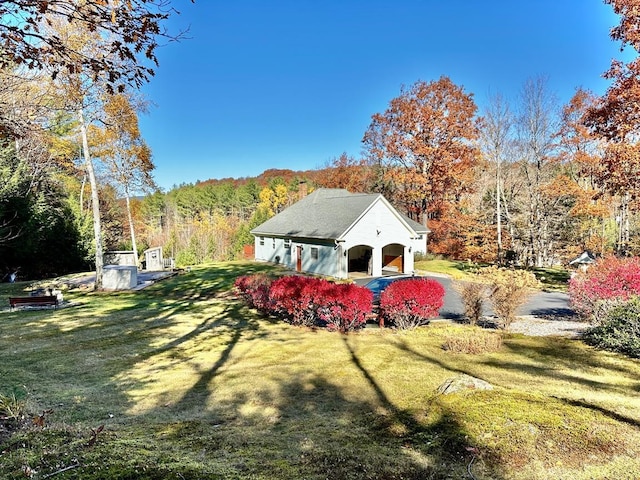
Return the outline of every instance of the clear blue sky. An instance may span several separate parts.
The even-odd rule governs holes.
[[[153,151],[158,185],[167,190],[176,185],[214,178],[255,176],[270,168],[301,170],[320,168],[344,152],[359,158],[362,148],[361,139],[374,113],[384,111],[403,86],[420,80],[431,81],[445,75],[472,95],[481,109],[490,94],[500,93],[513,101],[527,78],[546,76],[550,90],[565,104],[580,86],[602,95],[609,84],[601,77],[613,58],[624,58],[608,33],[619,20],[602,0],[295,0],[280,1],[208,0],[173,0],[181,14],[167,24],[175,31],[189,26],[189,39],[162,47],[158,52],[160,64],[155,78],[142,90],[154,106],[140,119],[143,135]]]

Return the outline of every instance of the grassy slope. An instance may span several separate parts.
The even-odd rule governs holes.
[[[474,263],[447,259],[435,258],[435,259],[416,261],[415,266],[416,271],[439,273],[447,275],[454,279],[459,280],[469,279],[470,274],[476,271],[479,265]],[[541,286],[544,290],[555,290],[566,291],[570,275],[567,270],[559,268],[533,268],[529,270],[536,276]]]
[[[0,392],[23,385],[28,389],[31,412],[52,408],[44,428],[35,427],[3,440],[0,446],[0,478],[23,478],[26,465],[42,476],[76,464],[80,466],[55,475],[56,479],[137,478],[382,479],[468,478],[469,462],[476,479],[640,478],[640,362],[609,353],[602,353],[573,340],[508,336],[501,352],[476,356],[447,353],[440,349],[444,338],[466,327],[432,326],[408,333],[370,329],[351,335],[299,329],[259,316],[228,294],[235,276],[267,266],[237,263],[216,265],[181,275],[140,292],[113,294],[75,294],[76,307],[57,310],[0,313]],[[438,396],[435,389],[446,379],[463,372],[484,379],[497,387],[492,391]],[[92,429],[105,425],[92,444]]]

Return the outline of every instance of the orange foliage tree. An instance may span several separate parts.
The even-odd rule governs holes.
[[[575,225],[573,242],[576,248],[573,254],[578,254],[580,250],[587,250],[602,255],[610,251],[611,245],[610,233],[612,224],[615,220],[613,213],[613,199],[602,187],[599,180],[603,172],[602,151],[602,141],[589,130],[584,123],[584,116],[596,103],[597,97],[590,92],[578,88],[574,95],[562,111],[560,129],[557,136],[559,141],[559,150],[558,160],[563,167],[562,189],[570,191],[575,200],[569,214]]]
[[[448,210],[442,207],[449,204],[457,204],[465,194],[473,190],[474,168],[479,163],[479,155],[476,143],[478,132],[475,116],[477,108],[471,94],[466,93],[463,88],[455,84],[445,75],[438,80],[430,82],[419,81],[408,88],[402,88],[400,96],[392,99],[387,110],[373,115],[371,124],[365,134],[363,140],[369,160],[379,168],[382,175],[378,188],[415,220],[429,226],[428,219],[445,220],[444,216]],[[435,238],[443,238],[434,231]],[[436,222],[433,227],[437,228],[440,223]]]
[[[54,79],[63,72],[74,75],[81,71],[95,80],[99,78],[105,81],[110,91],[121,90],[127,85],[139,87],[151,78],[158,63],[155,53],[160,38],[167,40],[178,38],[182,35],[170,36],[162,24],[176,11],[171,6],[170,0],[130,0],[125,2],[100,0],[86,0],[81,2],[74,0],[41,1],[25,0],[3,0],[0,4],[0,41],[3,47],[0,59],[0,67],[11,65],[25,66],[30,69],[50,71]],[[74,44],[67,42],[61,32],[53,32],[46,27],[52,18],[56,18],[79,29],[94,32],[103,40],[103,48],[99,54],[87,55]]]
[[[138,263],[138,253],[133,212],[131,200],[136,193],[152,191],[156,186],[151,174],[154,168],[151,151],[142,137],[139,127],[138,117],[135,104],[129,96],[124,94],[107,95],[104,102],[104,128],[99,128],[93,125],[89,128],[94,141],[94,155],[104,162],[116,187],[125,200],[127,219],[129,226],[129,234],[136,263]]]
[[[610,69],[605,73],[605,77],[614,81],[604,95],[589,111],[585,119],[585,124],[598,136],[606,141],[602,166],[597,179],[598,183],[609,193],[620,196],[621,203],[618,215],[619,232],[617,250],[621,254],[630,253],[631,214],[637,207],[640,190],[640,117],[638,110],[640,103],[640,58],[636,58],[632,61],[626,64],[617,60],[613,61]],[[640,53],[640,2],[636,0],[605,0],[621,18],[619,25],[612,29],[611,38],[621,42],[623,48],[628,45]]]
[[[351,192],[370,192],[374,186],[376,178],[376,168],[364,159],[357,160],[353,157],[343,153],[338,157],[333,159],[326,167],[319,171],[316,181],[319,185],[325,188],[340,188],[345,189]]]

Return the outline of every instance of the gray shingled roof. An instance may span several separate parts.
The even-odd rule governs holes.
[[[302,237],[310,238],[329,239],[340,239],[347,230],[381,195],[377,194],[353,194],[343,189],[318,189],[309,195],[252,230],[251,233],[255,235]],[[427,233],[427,228],[406,217],[402,216],[403,220],[417,233]]]

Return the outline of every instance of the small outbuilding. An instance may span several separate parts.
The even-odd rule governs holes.
[[[341,279],[348,278],[350,273],[359,272],[379,277],[383,272],[404,273],[414,273],[414,253],[426,251],[426,243],[429,230],[424,226],[401,214],[380,194],[355,194],[343,189],[318,189],[257,227],[250,231],[255,237],[255,260],[279,263],[295,271],[323,275]]]
[[[592,264],[596,262],[595,256],[591,252],[585,251],[577,257],[569,262],[569,266],[580,269],[584,271]]]

